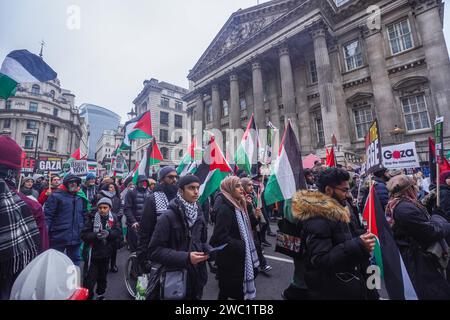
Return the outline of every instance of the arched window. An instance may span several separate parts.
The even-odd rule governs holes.
[[[40,93],[40,86],[38,85],[33,85],[32,88],[32,92],[30,92],[34,95],[39,95]]]
[[[161,147],[161,153],[163,157],[163,159],[168,159],[169,150],[167,148],[163,147],[162,149]]]

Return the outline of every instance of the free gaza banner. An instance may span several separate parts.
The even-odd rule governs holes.
[[[404,144],[391,146],[387,147],[383,147],[383,152],[382,150],[383,158],[383,162],[384,166],[388,169],[402,169],[419,168],[420,164],[416,148],[416,143],[414,142]]]

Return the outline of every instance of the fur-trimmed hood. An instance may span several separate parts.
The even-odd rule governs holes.
[[[339,204],[339,202],[332,198],[322,193],[313,191],[304,191],[300,191],[295,194],[292,200],[292,213],[295,218],[301,221],[305,221],[315,217],[322,217],[332,221],[350,223],[350,213],[348,209]]]

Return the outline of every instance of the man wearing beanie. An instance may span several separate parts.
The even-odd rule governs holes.
[[[148,181],[146,175],[142,175],[138,177],[138,181],[137,185],[135,189],[127,192],[125,199],[124,213],[125,213],[127,221],[127,240],[131,251],[134,252],[137,250],[138,240],[138,233],[143,215],[145,202],[151,193],[148,188]]]
[[[21,167],[21,158],[22,150],[13,139],[6,136],[0,136],[0,144],[2,148],[0,155],[0,300],[9,300],[12,287],[15,280],[19,274],[38,254],[40,243],[40,233],[36,221],[30,208],[17,192],[17,187],[16,183]],[[17,230],[21,230],[20,234]]]
[[[98,188],[96,184],[96,177],[93,173],[89,173],[86,177],[86,179],[85,183],[82,187],[83,192],[84,192],[88,199],[91,205],[98,191]]]
[[[187,282],[186,295],[182,300],[201,300],[204,287],[207,281],[207,274],[205,262],[209,259],[208,253],[212,249],[207,243],[207,226],[198,203],[200,184],[199,179],[192,175],[180,178],[178,195],[171,201],[168,208],[158,220],[149,246],[149,257],[152,262],[158,263],[168,268],[185,268],[187,271]],[[148,298],[151,300],[159,299],[163,300],[165,298],[159,295],[159,290],[154,290],[158,292],[152,292]]]
[[[50,248],[65,253],[68,257],[72,259],[73,263],[78,266],[81,260],[80,255],[80,248],[81,242],[80,235],[84,225],[85,208],[84,201],[81,197],[77,196],[81,186],[81,179],[69,173],[64,179],[63,183],[58,190],[51,194],[45,205],[45,216],[47,225],[49,232],[50,244]]]
[[[109,261],[112,255],[116,241],[121,237],[121,227],[117,217],[112,211],[112,201],[108,198],[103,198],[98,201],[97,206],[98,211],[87,216],[85,226],[81,234],[81,239],[91,248],[86,262],[88,271],[85,280],[84,285],[89,291],[89,300],[93,299],[95,286],[96,286],[97,300],[104,300],[104,296],[107,286],[107,277],[109,266]]]
[[[141,227],[139,231],[139,237],[138,258],[142,266],[145,266],[146,262],[148,259],[148,247],[157,219],[157,217],[167,210],[170,201],[176,197],[178,190],[177,182],[178,180],[178,176],[176,170],[172,167],[164,167],[159,172],[159,183],[155,188],[150,197],[146,200],[141,223]]]

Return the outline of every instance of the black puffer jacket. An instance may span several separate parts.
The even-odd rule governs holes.
[[[109,231],[109,235],[107,239],[106,243],[101,240],[97,239],[97,234],[93,232],[95,213],[94,212],[87,215],[86,223],[84,228],[81,234],[81,238],[84,242],[92,247],[91,258],[94,259],[106,259],[111,257],[115,243],[121,236],[122,231],[116,215],[113,214],[114,221],[113,226]],[[106,225],[108,221],[108,216],[104,217],[101,217],[101,219],[104,230],[106,230]]]
[[[357,300],[368,299],[368,294],[366,289],[365,272],[364,267],[369,262],[370,254],[365,250],[362,240],[352,234],[350,226],[351,220],[350,213],[335,200],[319,192],[299,191],[292,200],[292,211],[295,218],[303,222],[303,230],[304,258],[306,262],[305,280],[312,299],[329,300]]]
[[[450,186],[446,185],[441,185],[440,188],[440,209],[442,213],[442,214],[446,219],[446,220],[450,222]]]
[[[375,182],[375,190],[384,210],[385,210],[387,205],[389,201],[389,192],[387,188],[386,183],[383,179],[376,177],[372,178]]]
[[[140,223],[144,211],[144,207],[146,199],[150,196],[151,192],[146,188],[138,188],[128,192],[125,199],[125,204],[124,211],[127,218],[127,222],[129,226],[133,225],[135,222]],[[145,176],[139,176],[138,183],[148,180]]]
[[[193,226],[189,229],[187,221],[184,207],[178,199],[175,199],[170,202],[169,209],[159,217],[150,242],[149,249],[150,260],[169,268],[186,268],[188,272],[187,287],[187,300],[199,300],[202,296],[203,288],[206,284],[207,280],[207,276],[206,263],[204,262],[195,266],[190,263],[190,252],[203,252],[207,253],[211,248],[207,243],[207,226],[205,222],[203,214],[199,206],[198,216]],[[188,246],[191,241],[191,247]]]
[[[441,275],[438,271],[436,261],[432,255],[427,253],[427,249],[436,242],[444,240],[450,233],[450,224],[442,217],[438,215],[429,216],[427,211],[418,207],[411,202],[407,201],[402,201],[396,207],[393,213],[395,222],[393,229],[394,233],[394,237],[402,255],[405,264],[416,292],[420,300],[446,300],[450,299],[450,285]]]

